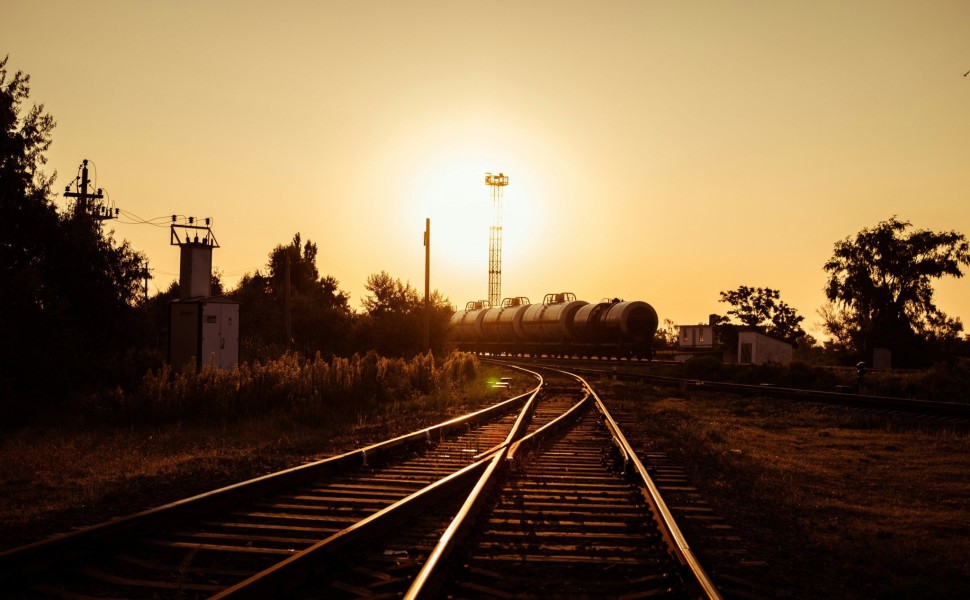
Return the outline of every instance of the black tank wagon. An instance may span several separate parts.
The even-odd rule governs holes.
[[[656,311],[647,302],[612,299],[593,304],[575,299],[575,294],[564,292],[546,295],[541,304],[531,304],[526,297],[506,298],[500,307],[490,307],[485,301],[469,302],[465,309],[455,313],[451,320],[453,338],[459,350],[491,355],[567,356],[613,358],[649,358],[652,354],[652,343],[659,323]]]

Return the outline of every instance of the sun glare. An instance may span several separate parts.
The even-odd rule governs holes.
[[[530,259],[536,252],[536,217],[548,210],[549,199],[557,196],[558,177],[565,169],[552,141],[530,127],[496,117],[487,111],[469,108],[446,115],[428,113],[381,133],[382,145],[373,160],[374,170],[395,183],[397,201],[393,206],[399,222],[424,224],[425,217],[431,219],[433,286],[444,292],[457,304],[488,297],[489,233],[493,217],[491,192],[485,181],[486,173],[504,173],[510,181],[503,189],[502,247],[503,295],[524,293],[504,284],[508,281],[527,280]]]
[[[491,216],[488,194],[484,184],[484,172],[478,173],[481,169],[469,164],[441,166],[441,167],[423,174],[415,184],[417,199],[416,205],[420,215],[431,220],[433,246],[436,258],[443,264],[465,266],[481,263],[487,255],[488,232]]]
[[[493,219],[493,202],[490,188],[485,183],[486,172],[503,173],[509,177],[509,185],[502,190],[502,240],[503,272],[508,264],[521,265],[530,245],[530,230],[535,210],[534,197],[528,191],[533,188],[533,179],[510,162],[511,169],[480,155],[451,156],[429,161],[427,167],[412,173],[411,187],[414,198],[414,211],[423,218],[431,218],[432,246],[432,261],[441,271],[442,285],[463,296],[451,299],[457,302],[486,297],[489,254],[489,237]]]

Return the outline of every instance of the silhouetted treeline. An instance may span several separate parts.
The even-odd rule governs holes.
[[[48,176],[42,171],[55,122],[42,105],[26,108],[29,92],[29,76],[21,72],[9,73],[6,58],[0,61],[0,332],[4,333],[0,351],[0,398],[47,397],[72,389],[120,383],[131,365],[138,362],[137,354],[141,336],[137,311],[134,305],[143,258],[126,243],[115,243],[99,221],[80,211],[57,211],[53,198],[54,175]]]
[[[305,355],[344,356],[372,351],[391,357],[410,357],[424,351],[424,300],[409,283],[403,283],[383,271],[369,276],[365,288],[369,293],[361,302],[362,312],[351,311],[348,294],[339,289],[339,282],[331,276],[321,276],[316,265],[317,246],[297,233],[289,244],[277,246],[270,252],[266,275],[261,271],[245,275],[234,290],[226,294],[241,303],[241,360],[275,358],[287,351],[297,351]],[[447,325],[452,312],[451,305],[436,290],[431,294],[431,350],[441,353],[447,345]],[[285,328],[287,295],[289,299],[289,339]],[[289,290],[287,294],[287,268],[289,272]]]
[[[53,176],[42,172],[55,123],[40,104],[27,108],[30,77],[22,72],[9,73],[6,58],[0,61],[0,330],[4,339],[0,347],[0,418],[30,407],[46,407],[50,401],[118,386],[128,388],[140,382],[148,369],[159,369],[168,357],[170,301],[178,297],[178,285],[174,282],[165,292],[146,300],[142,294],[145,257],[123,240],[120,244],[93,213],[73,207],[57,210]],[[369,278],[363,313],[351,311],[348,297],[332,276],[321,276],[317,268],[317,246],[295,234],[291,242],[271,249],[267,269],[246,275],[228,295],[241,303],[241,360],[272,359],[291,351],[310,356],[346,356],[376,350],[387,356],[411,356],[423,352],[423,301],[412,287],[382,272]],[[431,329],[432,350],[441,352],[447,343],[444,336],[451,311],[446,300],[435,291]],[[216,276],[213,294],[224,293]]]
[[[213,294],[222,293],[240,303],[240,362],[275,359],[293,351],[309,358],[319,354],[325,357],[365,354],[374,351],[386,357],[411,357],[424,352],[424,300],[409,283],[403,283],[383,271],[369,277],[365,287],[369,293],[361,302],[362,312],[351,310],[348,293],[339,290],[339,282],[331,276],[321,276],[316,264],[317,245],[296,233],[289,244],[281,244],[271,250],[265,273],[261,270],[245,275],[234,289],[223,292],[223,285],[216,273],[213,278]],[[179,297],[178,282],[173,282],[166,291],[148,300],[144,317],[143,338],[147,354],[153,354],[158,365],[166,359],[169,330],[169,302]],[[435,290],[431,296],[430,342],[432,351],[441,354],[448,346],[448,322],[453,311],[447,300]],[[289,336],[286,327],[287,303],[289,307]]]
[[[824,290],[829,303],[818,311],[828,338],[821,346],[801,328],[803,317],[780,299],[780,292],[774,289],[743,286],[721,294],[721,300],[733,308],[726,312],[745,326],[797,345],[796,358],[822,363],[852,365],[861,362],[871,365],[876,349],[889,350],[894,368],[923,368],[970,355],[970,342],[959,317],[950,317],[935,305],[932,281],[945,276],[962,278],[962,267],[970,265],[970,245],[964,235],[954,231],[910,230],[912,224],[898,220],[895,216],[835,244],[833,256],[822,268],[829,275]],[[723,347],[737,347],[738,326],[727,317],[711,314],[711,322]]]

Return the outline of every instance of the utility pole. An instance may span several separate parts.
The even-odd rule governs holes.
[[[430,218],[426,218],[426,228],[424,234],[425,260],[425,279],[424,334],[424,347],[426,351],[430,351],[431,347],[430,336],[431,310],[430,291]]]
[[[144,297],[147,307],[147,303],[149,298],[149,280],[151,277],[150,273],[149,264],[147,260],[146,260],[143,265],[142,275],[144,279]]]
[[[290,347],[292,339],[291,326],[291,305],[290,298],[291,292],[290,288],[291,274],[291,264],[289,251],[286,252],[285,271],[284,298],[284,318],[285,340],[286,346]]]
[[[75,219],[80,215],[88,215],[99,221],[116,218],[119,212],[117,208],[112,209],[101,202],[104,198],[102,189],[98,188],[95,192],[89,192],[90,181],[88,167],[88,160],[84,159],[81,166],[81,174],[73,181],[76,185],[76,192],[71,192],[70,184],[66,186],[64,196],[76,199],[74,210]]]

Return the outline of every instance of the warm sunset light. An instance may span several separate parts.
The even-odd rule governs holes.
[[[213,217],[222,247],[214,262],[229,286],[266,264],[269,250],[298,233],[319,245],[318,268],[338,280],[358,309],[367,275],[382,270],[420,287],[423,276],[421,234],[426,217],[433,225],[432,284],[457,305],[487,296],[489,197],[481,174],[500,169],[515,176],[505,192],[503,294],[538,299],[552,291],[571,291],[592,302],[609,295],[648,301],[675,323],[705,322],[709,313],[723,311],[717,293],[743,285],[774,287],[814,326],[825,280],[822,267],[836,242],[895,214],[924,229],[970,232],[970,142],[967,9],[963,3],[825,2],[808,5],[618,2],[601,5],[543,2],[491,4],[487,13],[503,15],[499,38],[477,4],[441,2],[354,4],[300,1],[279,9],[263,3],[15,2],[6,3],[0,34],[12,65],[31,75],[32,96],[58,121],[47,167],[64,184],[85,157],[113,203],[146,220],[173,213]],[[178,257],[158,228],[117,222],[115,232],[149,257],[154,294],[178,276]],[[944,278],[936,285],[938,306],[950,315],[970,319],[968,281]],[[80,47],[68,31],[85,33]]]
[[[970,33],[970,0],[492,0],[85,0],[2,0],[0,33],[0,596],[14,598],[322,597],[473,598],[970,598]]]

